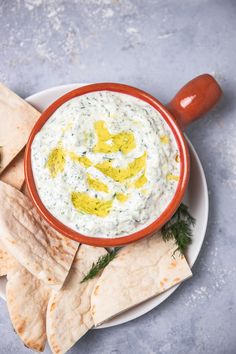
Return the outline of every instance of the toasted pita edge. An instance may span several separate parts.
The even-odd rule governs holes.
[[[93,288],[99,276],[84,283],[80,283],[84,276],[90,269],[93,263],[96,263],[99,257],[106,254],[108,252],[103,248],[85,245],[81,245],[73,263],[70,273],[62,289],[58,292],[53,291],[48,304],[47,313],[47,336],[50,347],[54,354],[63,354],[69,350],[94,324],[90,312],[90,296]]]
[[[12,324],[16,332],[24,345],[33,350],[40,352],[44,351],[46,343],[46,310],[51,291],[41,282],[30,273],[16,261],[11,266],[8,273],[7,278],[8,279],[6,287],[6,299],[9,313]]]

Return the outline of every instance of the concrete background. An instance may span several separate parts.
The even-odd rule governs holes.
[[[224,91],[224,97],[221,102],[206,118],[190,127],[187,133],[198,152],[207,176],[210,196],[210,214],[207,235],[200,255],[193,269],[194,277],[182,286],[163,304],[143,317],[121,326],[97,331],[90,331],[69,353],[92,354],[168,354],[212,354],[236,354],[236,265],[235,260],[236,238],[236,193],[236,99],[235,95],[236,73],[236,1],[232,0],[168,0],[57,0],[0,0],[0,80],[23,97],[55,85],[77,82],[117,81],[137,86],[153,94],[163,102],[167,102],[182,85],[196,75],[206,72],[214,74],[221,84]],[[14,333],[9,320],[5,302],[0,301],[0,353],[29,353]]]

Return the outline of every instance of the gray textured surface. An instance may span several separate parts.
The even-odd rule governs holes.
[[[236,193],[236,99],[235,95],[236,79],[236,1],[195,0],[191,1],[183,0],[83,0],[72,1],[34,0],[0,0],[0,79],[11,88],[24,97],[45,88],[63,83],[109,81],[123,82],[137,86],[155,95],[166,103],[179,87],[194,76],[204,72],[214,73],[223,87],[225,95],[220,104],[206,119],[193,125],[187,132],[198,152],[207,176],[210,194],[210,215],[208,229],[203,249],[194,267],[194,277],[182,286],[163,304],[148,314],[130,323],[114,328],[89,332],[69,353],[112,354],[149,354],[153,353],[190,354],[232,354],[236,353],[236,265],[235,261],[236,239]],[[14,333],[9,321],[5,303],[0,300],[0,353],[28,354]]]

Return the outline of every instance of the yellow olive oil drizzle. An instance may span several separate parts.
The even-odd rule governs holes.
[[[104,183],[99,180],[100,179],[94,178],[89,174],[86,175],[87,182],[89,187],[94,190],[108,193],[109,191],[108,186]]]
[[[71,195],[71,200],[73,205],[79,212],[83,212],[88,214],[95,215],[100,217],[104,217],[108,215],[110,211],[112,206],[113,200],[103,200],[98,198],[94,198],[90,196],[86,193],[76,192],[72,192]]]
[[[62,173],[64,170],[65,165],[66,161],[66,154],[64,149],[59,144],[58,147],[54,148],[50,153],[48,157],[48,159],[45,166],[47,167],[49,171],[52,178],[54,178],[56,177],[58,173]]]
[[[95,164],[87,157],[78,155],[74,152],[68,151],[63,148],[60,142],[58,146],[51,151],[46,162],[46,166],[49,170],[51,177],[54,178],[60,173],[64,171],[67,155],[73,161],[81,164],[86,168],[93,166],[105,175],[117,182],[122,183],[136,176],[139,172],[144,171],[143,173],[133,184],[135,188],[140,188],[147,183],[147,179],[145,175],[147,154],[145,151],[141,156],[136,158],[125,167],[121,168],[113,167],[111,160],[93,165]],[[100,153],[113,153],[119,151],[126,154],[135,149],[136,145],[134,134],[131,132],[123,132],[116,134],[111,134],[108,130],[104,121],[96,121],[94,125],[95,131],[97,135],[97,142],[93,149],[93,152]],[[102,217],[108,216],[112,206],[113,200],[104,200],[97,198],[90,197],[88,193],[72,192],[71,195],[71,202],[78,211]],[[108,186],[96,178],[87,173],[86,178],[89,188],[98,191],[108,193],[109,191]],[[121,193],[116,193],[116,198],[121,204],[128,200],[128,195]],[[69,126],[64,129],[65,130],[69,129]]]
[[[93,149],[93,152],[98,153],[110,153],[119,152],[119,151],[125,154],[127,154],[134,149],[135,149],[136,145],[135,138],[134,134],[131,132],[123,132],[116,134],[111,134],[108,130],[104,121],[100,120],[102,121],[96,121],[94,125],[94,128],[97,135],[97,142]]]

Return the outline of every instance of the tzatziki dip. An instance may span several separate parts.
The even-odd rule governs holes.
[[[67,226],[84,235],[105,238],[113,238],[133,233],[147,226],[160,216],[174,196],[177,188],[180,172],[180,166],[178,146],[171,130],[161,114],[149,104],[135,97],[125,94],[106,90],[88,93],[69,100],[58,108],[47,121],[35,137],[31,149],[32,168],[37,191],[42,202],[51,214]]]

